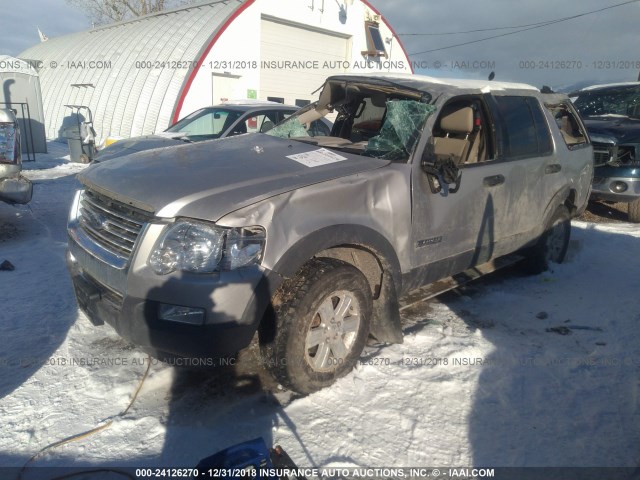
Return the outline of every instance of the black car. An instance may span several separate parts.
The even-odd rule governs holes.
[[[571,94],[575,107],[579,110],[591,138],[594,150],[594,163],[595,167],[592,194],[592,198],[607,201],[628,203],[628,217],[631,222],[640,223],[640,82],[633,82],[589,87]]]
[[[135,137],[118,141],[100,150],[95,158],[95,162],[101,162],[140,151],[191,142],[217,139],[247,133],[265,133],[300,109],[295,106],[289,106],[273,102],[251,101],[240,102],[229,102],[221,105],[208,107],[200,109],[183,118],[163,132],[145,136]],[[315,121],[310,125],[309,132],[310,136],[322,136],[329,135],[331,131],[331,122]]]

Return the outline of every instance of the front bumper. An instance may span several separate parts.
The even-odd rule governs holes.
[[[597,173],[593,180],[591,197],[597,199],[614,202],[631,202],[640,198],[640,178],[626,177],[598,176]],[[627,187],[625,191],[618,193],[614,191],[612,185],[618,182],[624,183]]]
[[[16,175],[11,177],[0,179],[0,200],[10,203],[25,204],[31,200],[33,188],[32,182],[26,178],[20,175]]]
[[[86,252],[70,238],[67,262],[79,306],[96,326],[106,323],[112,326],[119,335],[158,358],[220,359],[234,354],[249,345],[271,298],[272,289],[277,288],[270,279],[274,275],[258,267],[251,267],[208,275],[183,274],[176,276],[159,277],[147,269],[130,268],[128,272],[122,272],[124,291],[119,292],[105,285],[109,268]],[[183,324],[158,318],[159,303],[204,309],[205,317],[202,325]]]

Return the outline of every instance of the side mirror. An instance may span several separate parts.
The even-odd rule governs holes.
[[[421,167],[427,176],[430,188],[433,193],[440,193],[443,189],[444,184],[448,186],[447,192],[453,194],[459,190],[461,182],[461,171],[457,164],[452,157],[440,157],[436,156],[432,145],[428,145],[421,159]]]

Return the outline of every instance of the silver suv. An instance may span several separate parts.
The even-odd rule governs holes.
[[[582,122],[565,95],[544,95],[528,85],[434,79],[416,76],[338,76],[327,79],[318,101],[267,132],[143,152],[88,168],[79,177],[85,188],[78,193],[70,213],[68,260],[79,304],[94,324],[110,323],[122,336],[162,359],[188,359],[194,365],[208,365],[249,345],[257,330],[264,362],[282,385],[304,394],[325,387],[352,369],[370,335],[381,342],[402,342],[398,299],[412,290],[517,250],[525,254],[530,270],[539,272],[565,257],[570,235],[570,218],[585,209],[593,173],[592,148]],[[309,124],[331,113],[337,116],[330,136],[314,137],[308,134]]]

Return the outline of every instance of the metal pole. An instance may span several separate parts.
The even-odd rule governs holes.
[[[26,103],[25,103],[27,111],[28,122],[29,128],[29,133],[31,145],[31,150],[33,154],[33,159],[34,163],[36,161],[35,148],[33,136],[32,123],[31,124],[30,110],[28,102]]]

